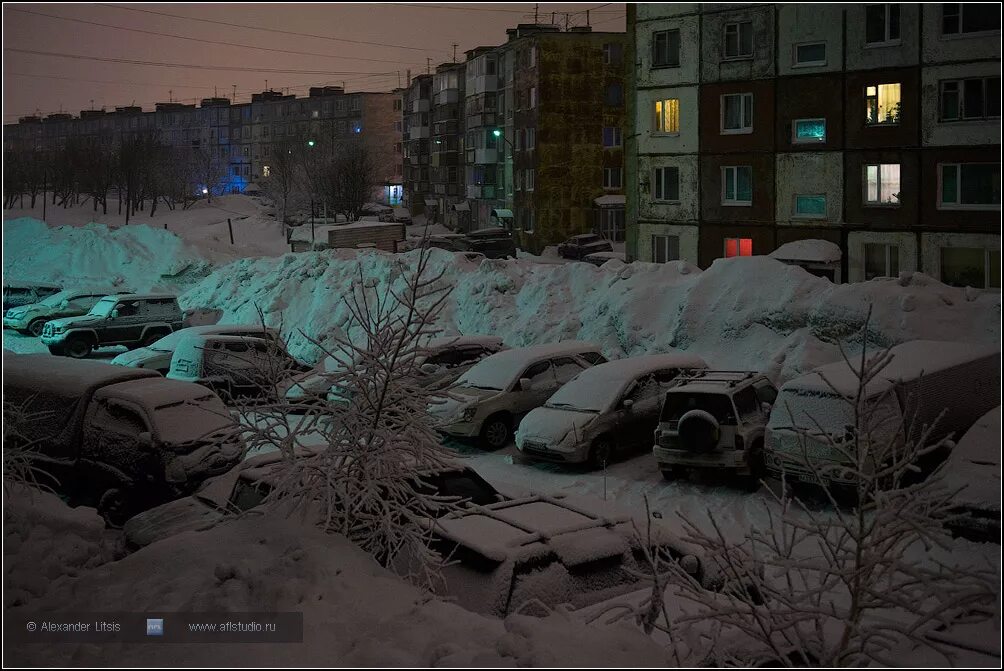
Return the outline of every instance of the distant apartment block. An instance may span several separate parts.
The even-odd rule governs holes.
[[[753,5],[645,4],[627,6],[633,68],[629,81],[628,178],[628,256],[645,261],[686,260],[705,267],[721,257],[769,253],[787,242],[805,239],[831,240],[842,248],[842,276],[851,282],[919,270],[949,284],[991,288],[1000,286],[1000,81],[1001,63],[1000,4],[813,4]]]

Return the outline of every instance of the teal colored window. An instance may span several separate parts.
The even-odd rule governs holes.
[[[797,195],[795,198],[795,211],[796,215],[815,217],[821,217],[825,216],[826,210],[826,199],[825,195]]]
[[[826,119],[801,119],[794,122],[794,136],[793,140],[795,143],[814,142],[824,142],[826,138]]]

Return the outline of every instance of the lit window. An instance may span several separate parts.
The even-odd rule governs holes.
[[[940,121],[953,121],[992,118],[999,118],[1001,102],[1000,76],[996,77],[984,77],[959,80],[949,80],[940,82]]]
[[[672,202],[679,201],[679,169],[676,167],[664,167],[654,169],[654,200]]]
[[[826,195],[818,194],[812,195],[795,195],[795,216],[803,218],[824,218],[826,214]]]
[[[865,38],[866,44],[896,43],[900,38],[900,9],[899,4],[874,4],[866,6],[865,11],[866,24],[865,29]]]
[[[871,205],[899,205],[901,184],[900,177],[900,164],[872,164],[865,166],[865,203]]]
[[[880,243],[864,243],[864,276],[865,281],[880,277],[898,277],[899,247],[895,245]]]
[[[674,67],[679,66],[680,40],[680,35],[679,30],[655,31],[652,37],[652,67]]]
[[[660,133],[674,134],[679,133],[679,99],[665,99],[655,101],[655,112],[654,133]]]
[[[680,259],[679,248],[679,236],[671,235],[652,235],[652,261],[656,263],[664,263]]]
[[[725,58],[745,58],[752,57],[753,53],[753,37],[752,22],[742,22],[738,23],[730,23],[725,25]]]
[[[997,30],[1001,29],[1001,11],[999,3],[942,3],[942,33],[946,35],[962,34]]]
[[[869,86],[865,88],[866,108],[866,125],[895,124],[899,122],[901,102],[901,85],[896,83]]]
[[[725,258],[730,258],[740,256],[752,256],[752,238],[725,238]]]
[[[794,50],[794,64],[796,67],[819,66],[826,65],[826,42],[815,42],[795,45]]]
[[[999,209],[1001,200],[1001,174],[1000,163],[973,163],[971,164],[941,164],[939,174],[940,181],[939,196],[939,207],[943,209]]]
[[[722,205],[750,205],[752,201],[751,166],[723,166],[722,171]]]
[[[619,166],[612,168],[603,168],[603,189],[622,189],[622,170]]]
[[[813,143],[821,143],[826,141],[826,120],[822,118],[816,119],[797,119],[792,122],[792,144]]]
[[[742,93],[740,94],[730,94],[721,96],[721,134],[752,133],[753,93]]]
[[[606,148],[622,147],[622,137],[621,128],[617,127],[603,127],[603,146]]]

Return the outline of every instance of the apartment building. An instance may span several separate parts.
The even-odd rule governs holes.
[[[270,148],[273,143],[293,140],[311,142],[318,151],[331,150],[342,142],[363,142],[376,166],[381,191],[373,196],[386,201],[395,190],[400,191],[400,157],[393,152],[396,139],[394,101],[400,96],[392,93],[345,93],[341,86],[311,87],[308,96],[298,97],[271,90],[253,94],[250,102],[234,103],[228,98],[205,98],[198,105],[173,102],[158,103],[152,112],[137,106],[118,107],[113,111],[83,110],[77,119],[68,114],[50,115],[46,118],[22,117],[17,124],[4,125],[4,147],[22,146],[41,151],[62,148],[70,138],[82,138],[108,146],[148,133],[155,134],[164,145],[203,152],[220,164],[223,177],[211,188],[220,193],[239,193],[256,180],[268,177]]]
[[[433,77],[432,96],[432,132],[430,150],[430,173],[431,195],[427,204],[431,211],[431,220],[455,230],[469,230],[469,212],[458,212],[455,206],[465,200],[464,185],[464,119],[465,63],[447,63],[438,66]]]
[[[424,214],[432,194],[430,186],[430,153],[432,94],[433,77],[427,73],[413,77],[404,93],[404,150],[403,154],[404,202],[413,215]]]
[[[1000,9],[999,5],[942,4],[752,5],[638,5],[627,8],[635,74],[629,78],[628,166],[638,171],[628,176],[628,254],[644,261],[686,260],[706,267],[719,257],[769,253],[786,242],[805,239],[831,240],[842,249],[842,276],[854,282],[916,269],[952,285],[1000,286]]]

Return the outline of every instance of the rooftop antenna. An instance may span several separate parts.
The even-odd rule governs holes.
[[[568,32],[569,24],[569,14],[565,12],[565,32]]]
[[[538,22],[538,17],[539,3],[535,3],[534,18],[534,24],[536,25]]]
[[[173,102],[173,90],[169,90],[169,102]]]
[[[268,91],[268,81],[269,80],[265,79],[265,91]]]
[[[586,11],[586,25],[589,26],[590,24],[590,11],[588,8]]]
[[[90,102],[91,105],[90,108],[93,112],[94,108],[94,99],[91,99]]]
[[[430,74],[431,68],[431,58],[427,57],[427,74]]]
[[[551,25],[555,25],[555,13],[556,12],[552,11],[551,21]]]
[[[457,51],[458,43],[454,43],[452,44],[453,50],[453,62],[456,63],[457,61]]]
[[[400,71],[397,71],[397,76],[398,88],[401,88],[401,75]]]
[[[232,84],[232,97],[231,99],[232,103],[236,103],[236,84]]]

